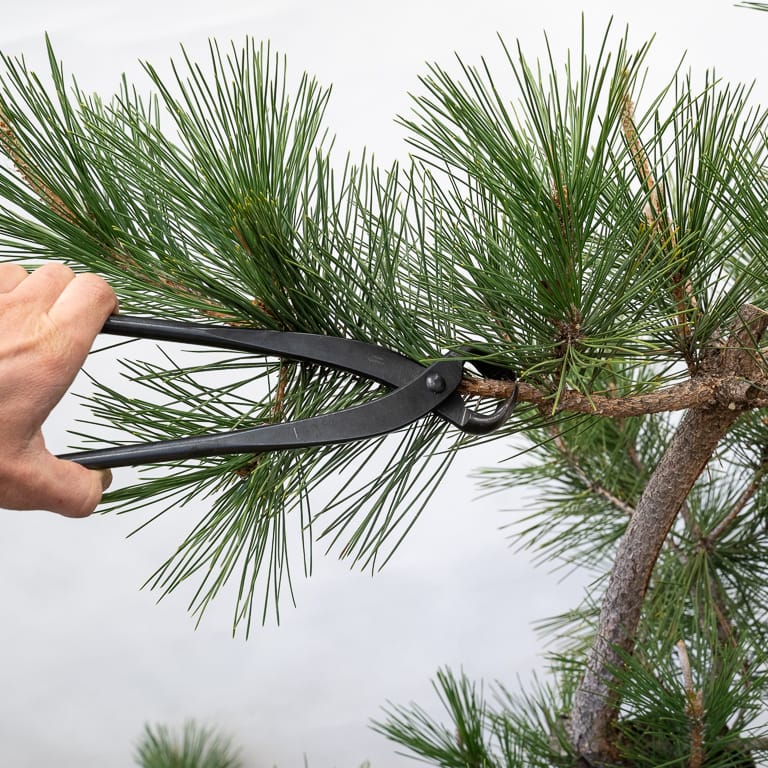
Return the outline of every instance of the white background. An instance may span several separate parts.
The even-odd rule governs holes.
[[[249,642],[231,637],[229,600],[218,601],[197,630],[178,596],[156,605],[154,594],[137,588],[179,541],[187,526],[179,516],[126,541],[137,519],[95,516],[85,521],[64,520],[46,513],[0,512],[0,768],[100,768],[132,765],[132,752],[145,722],[178,725],[190,717],[224,730],[241,746],[247,766],[297,766],[353,768],[368,758],[375,768],[406,763],[366,725],[387,700],[434,705],[429,679],[440,665],[462,666],[474,678],[499,679],[513,689],[542,665],[543,648],[530,623],[577,602],[584,586],[577,576],[560,583],[556,575],[533,569],[527,555],[512,551],[499,527],[525,512],[530,502],[510,494],[481,499],[469,473],[512,452],[507,446],[490,446],[463,456],[392,564],[372,579],[330,559],[317,558],[313,579],[297,583],[298,608],[284,607],[282,625],[257,628]],[[114,3],[108,0],[1,0],[0,49],[45,72],[43,32],[50,33],[58,55],[83,88],[111,95],[122,71],[143,83],[138,59],[165,64],[182,42],[193,57],[204,59],[207,40],[271,39],[274,49],[286,53],[292,73],[306,70],[335,87],[326,122],[355,159],[367,145],[384,164],[406,155],[402,132],[392,118],[409,110],[408,96],[428,60],[450,65],[454,50],[474,64],[482,53],[499,63],[498,31],[510,44],[518,37],[533,56],[542,54],[544,29],[559,60],[579,46],[581,7],[569,1],[526,3],[483,0],[389,0],[379,3],[345,0],[153,0]],[[764,93],[764,46],[768,15],[734,8],[729,2],[590,2],[583,8],[591,38],[597,41],[612,13],[617,31],[629,23],[631,40],[638,46],[654,33],[658,35],[649,62],[654,83],[664,82],[687,49],[686,65],[699,75],[713,65],[725,80],[758,80],[756,95]],[[65,401],[46,430],[52,447],[62,449],[76,413],[75,400]],[[89,370],[98,373],[98,357]]]

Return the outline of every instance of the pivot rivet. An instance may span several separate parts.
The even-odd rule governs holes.
[[[434,393],[442,393],[446,387],[446,383],[444,379],[440,374],[433,372],[426,377],[426,385],[429,390]]]

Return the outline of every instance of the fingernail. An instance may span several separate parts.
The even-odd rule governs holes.
[[[103,469],[99,471],[101,479],[102,490],[105,491],[108,489],[112,482],[113,477],[112,472],[108,469]]]

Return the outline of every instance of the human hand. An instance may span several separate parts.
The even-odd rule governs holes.
[[[58,459],[46,449],[41,429],[44,421],[69,387],[83,364],[95,337],[109,315],[117,310],[116,298],[110,286],[100,277],[90,274],[76,275],[63,264],[49,263],[30,274],[20,265],[0,264],[0,429],[0,507],[11,509],[45,509],[72,517],[85,517],[94,510],[111,478],[108,471],[89,470],[75,463]]]

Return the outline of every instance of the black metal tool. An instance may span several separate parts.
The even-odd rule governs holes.
[[[517,390],[492,413],[482,414],[468,408],[456,390],[462,378],[464,362],[450,357],[427,366],[386,348],[357,340],[321,335],[206,325],[143,317],[113,316],[104,325],[101,333],[158,340],[192,343],[198,345],[270,355],[289,360],[308,362],[345,371],[384,384],[394,390],[372,402],[340,411],[296,421],[264,425],[219,434],[197,435],[173,440],[135,444],[61,455],[62,459],[70,460],[95,469],[137,465],[172,460],[305,447],[359,440],[392,432],[432,412],[469,434],[485,434],[501,426],[508,417],[516,402]],[[515,379],[515,373],[479,362],[474,365],[481,373]]]

